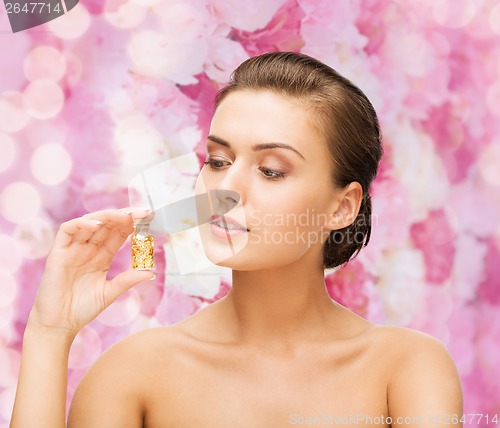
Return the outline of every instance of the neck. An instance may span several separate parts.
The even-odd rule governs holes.
[[[303,262],[271,269],[252,271],[232,271],[232,287],[227,296],[223,299],[228,319],[226,325],[234,326],[234,333],[238,341],[255,346],[283,350],[291,349],[298,344],[327,337],[333,328],[332,317],[338,305],[328,295],[324,279],[324,270],[319,266],[314,269],[306,269]]]

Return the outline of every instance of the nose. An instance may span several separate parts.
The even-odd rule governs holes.
[[[216,207],[214,207],[214,211],[220,214],[225,213],[232,210],[238,203],[240,199],[240,197],[238,193],[234,191],[225,189],[215,189],[211,191],[212,200],[216,200]]]
[[[243,165],[237,165],[237,162],[234,163],[226,169],[217,173],[221,175],[222,178],[218,181],[217,185],[213,188],[217,201],[226,212],[229,211],[241,201],[243,204],[244,192],[244,185],[245,181]]]

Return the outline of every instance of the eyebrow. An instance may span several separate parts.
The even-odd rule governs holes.
[[[250,148],[254,151],[258,151],[272,149],[276,149],[278,148],[290,150],[298,154],[301,158],[305,160],[304,156],[298,151],[293,147],[287,144],[283,143],[273,142],[269,142],[271,143],[266,143],[254,145]],[[228,142],[221,138],[214,135],[207,135],[207,139],[215,143],[222,145],[226,147],[231,148],[231,146]]]

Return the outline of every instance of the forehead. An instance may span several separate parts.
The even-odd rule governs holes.
[[[214,134],[238,146],[247,142],[250,144],[274,141],[286,143],[295,146],[307,159],[306,152],[318,156],[324,156],[326,148],[322,136],[312,124],[310,112],[293,100],[269,91],[257,91],[241,90],[229,94],[219,105],[213,116],[209,134]]]

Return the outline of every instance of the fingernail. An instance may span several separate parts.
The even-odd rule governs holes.
[[[102,221],[97,220],[93,219],[84,219],[87,221],[98,225],[102,224]]]
[[[148,208],[142,207],[137,207],[139,208],[135,208],[135,214],[133,214],[135,218],[136,217],[141,218],[141,217],[149,215],[151,212],[152,211]],[[131,214],[133,211],[134,210],[131,210]]]
[[[149,278],[149,280],[153,280],[157,277],[154,275],[153,276]]]

